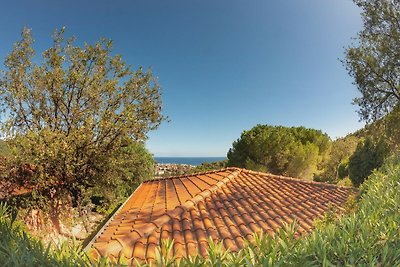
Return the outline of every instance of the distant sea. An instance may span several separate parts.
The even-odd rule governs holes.
[[[169,163],[170,164],[185,164],[194,165],[196,166],[201,164],[202,163],[207,162],[211,162],[220,161],[226,159],[225,157],[154,157],[157,163],[165,164]]]

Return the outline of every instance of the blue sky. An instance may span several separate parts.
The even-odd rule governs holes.
[[[104,36],[114,40],[114,52],[120,54],[131,66],[151,66],[163,89],[164,112],[171,120],[149,134],[148,149],[157,156],[225,156],[233,141],[239,137],[242,131],[259,124],[294,126],[303,126],[320,129],[334,138],[343,136],[362,127],[351,101],[359,93],[339,60],[344,57],[344,47],[350,44],[362,25],[358,8],[349,0],[220,1],[117,1],[27,1],[13,0],[2,4],[2,15],[0,19],[0,57],[3,61],[24,26],[32,28],[38,52],[51,45],[50,35],[55,28],[66,27],[67,34],[75,35],[79,42],[93,42]]]

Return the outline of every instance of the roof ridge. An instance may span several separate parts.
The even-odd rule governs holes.
[[[180,175],[171,176],[165,177],[161,177],[147,180],[143,181],[143,183],[147,183],[155,181],[166,180],[172,179],[185,178],[193,176],[208,174],[216,173],[225,171],[230,170],[242,170],[241,168],[233,167],[227,167],[220,169],[216,170],[206,171],[193,173]]]
[[[172,210],[168,211],[159,217],[154,220],[149,222],[150,226],[146,227],[146,231],[142,233],[141,231],[133,230],[141,237],[136,240],[139,240],[144,237],[148,237],[151,234],[157,229],[161,228],[165,224],[169,222],[170,220],[179,216],[189,209],[215,192],[227,183],[236,177],[241,173],[242,169],[236,168],[226,168],[222,170],[234,170],[223,179],[219,181],[215,184],[197,194],[193,197],[182,204],[176,207]],[[212,174],[214,172],[207,172]]]
[[[349,186],[342,186],[334,184],[330,184],[321,182],[306,180],[298,178],[296,178],[288,176],[277,175],[275,174],[262,172],[249,170],[245,169],[240,169],[245,173],[257,174],[259,175],[270,176],[276,178],[297,182],[309,184],[313,184],[319,186],[331,187],[335,188],[350,189],[356,189],[356,188]]]

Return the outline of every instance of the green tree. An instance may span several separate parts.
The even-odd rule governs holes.
[[[389,152],[386,142],[382,139],[375,143],[371,138],[367,137],[364,142],[360,142],[354,154],[350,157],[348,165],[348,169],[349,177],[353,184],[353,185],[358,186],[363,183],[366,178],[371,174],[373,170],[379,168],[383,163]]]
[[[10,156],[10,150],[8,146],[7,142],[3,141],[5,140],[0,140],[0,157],[6,157]]]
[[[396,106],[392,111],[383,118],[369,125],[368,134],[369,135],[376,139],[378,139],[384,135],[386,141],[390,147],[391,151],[396,153],[400,152],[400,106]]]
[[[400,74],[399,62],[400,54],[400,3],[397,1],[381,0],[353,0],[362,9],[363,27],[362,31],[358,34],[358,38],[357,42],[346,50],[346,57],[344,63],[349,73],[354,79],[359,91],[361,92],[361,97],[355,98],[353,102],[361,107],[359,112],[361,119],[368,121],[377,120],[393,110],[399,104],[400,96],[400,82],[399,78]]]
[[[320,131],[303,127],[290,127],[262,125],[257,125],[250,130],[244,131],[239,139],[234,142],[232,147],[228,153],[228,166],[234,166],[261,171],[267,171],[275,174],[279,174],[310,179],[319,171],[318,167],[322,161],[325,161],[330,149],[330,138],[325,134]]]
[[[34,165],[34,170],[25,181],[25,185],[40,193],[42,188],[54,188],[50,191],[53,198],[60,192],[64,192],[59,196],[64,198],[66,194],[79,203],[83,200],[88,189],[107,195],[112,193],[114,186],[125,182],[132,187],[138,177],[144,178],[134,170],[146,170],[153,161],[142,145],[149,131],[157,128],[164,118],[161,113],[162,105],[159,85],[150,70],[144,72],[142,68],[134,70],[123,61],[121,55],[112,55],[112,41],[103,38],[94,44],[86,44],[82,47],[75,45],[75,38],[64,39],[64,29],[54,33],[52,46],[43,52],[41,60],[35,57],[34,42],[30,30],[24,28],[21,40],[14,44],[13,49],[5,60],[5,69],[0,78],[0,102],[3,113],[7,119],[3,124],[2,131],[13,154],[10,160],[12,167],[27,163]]]
[[[138,142],[127,142],[119,149],[115,150],[111,158],[100,158],[96,167],[103,177],[109,177],[106,179],[99,179],[94,186],[90,188],[88,196],[93,204],[98,204],[102,207],[115,207],[116,200],[123,200],[131,194],[134,188],[138,186],[143,181],[153,177],[155,170],[155,162],[152,155],[147,150],[143,144]]]
[[[320,181],[328,181],[332,182],[345,177],[347,172],[347,164],[349,157],[353,154],[357,147],[358,142],[360,138],[350,135],[343,138],[338,139],[332,142],[331,149],[329,155],[326,160],[322,164],[323,172],[319,175],[315,177],[315,180]]]
[[[220,160],[222,161],[208,162],[204,162],[197,166],[191,169],[189,173],[197,173],[211,171],[222,169],[226,167],[227,165],[227,160]]]

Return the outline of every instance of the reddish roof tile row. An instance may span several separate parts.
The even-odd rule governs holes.
[[[246,240],[252,241],[253,233],[263,231],[272,234],[285,223],[290,223],[297,219],[299,225],[298,234],[309,232],[313,226],[313,221],[317,218],[322,218],[330,203],[340,209],[353,189],[318,183],[234,168],[229,168],[218,171],[164,179],[152,180],[145,182],[135,191],[110,222],[98,235],[89,246],[91,257],[107,256],[115,259],[122,255],[129,260],[153,260],[155,256],[155,248],[160,245],[162,239],[174,239],[174,255],[179,258],[197,254],[206,256],[209,237],[216,241],[222,241],[225,247],[233,251],[237,251],[244,246]]]

